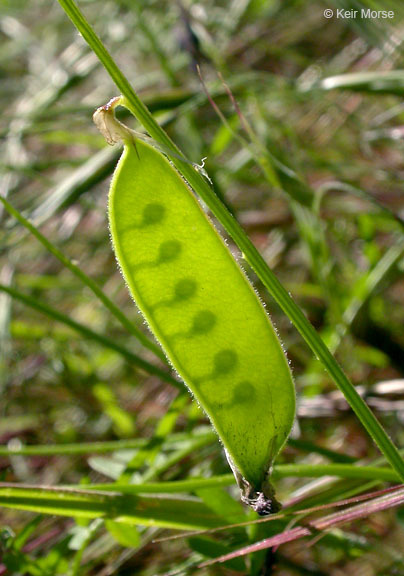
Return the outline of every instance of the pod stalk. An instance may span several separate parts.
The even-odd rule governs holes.
[[[111,145],[133,139],[132,131],[115,117],[115,108],[123,103],[123,99],[121,95],[113,98],[106,104],[96,109],[93,115],[93,121],[109,145]]]

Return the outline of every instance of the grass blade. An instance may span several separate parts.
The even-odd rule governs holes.
[[[131,334],[137,339],[146,347],[155,353],[158,357],[166,362],[165,356],[159,347],[148,339],[125,315],[108,297],[97,284],[94,280],[88,276],[76,265],[69,259],[53,244],[45,237],[40,232],[34,225],[30,222],[5,198],[0,195],[0,200],[8,212],[15,218],[52,254],[67,268],[86,285],[125,328]]]
[[[398,482],[399,478],[395,471],[385,467],[367,466],[359,466],[343,464],[313,465],[290,464],[288,465],[279,465],[274,467],[273,475],[274,479],[297,477],[302,478],[322,478],[326,476],[334,477],[392,482]],[[187,480],[138,484],[96,484],[86,487],[91,490],[105,490],[127,494],[150,493],[189,493],[200,489],[224,487],[234,485],[234,477],[229,474],[207,478],[199,478]]]
[[[320,84],[321,88],[325,90],[341,89],[364,92],[403,95],[404,91],[404,70],[394,70],[392,71],[359,72],[343,74],[336,76],[328,77],[322,80]]]
[[[148,373],[158,376],[163,380],[179,388],[184,389],[181,384],[166,372],[148,362],[108,337],[98,333],[83,325],[73,320],[64,314],[47,305],[33,297],[22,293],[11,287],[0,284],[0,291],[8,294],[26,305],[51,318],[68,326],[88,339],[95,341],[104,346],[117,352],[131,363],[142,369]]]
[[[0,456],[9,456],[13,455],[26,456],[45,456],[82,455],[104,453],[131,450],[150,447],[158,447],[163,444],[169,448],[185,444],[189,444],[189,433],[173,433],[165,438],[134,438],[134,439],[98,442],[57,444],[51,445],[32,445],[14,444],[10,446],[0,446]],[[192,439],[202,437],[211,442],[217,440],[217,436],[209,427],[193,433]]]
[[[307,536],[314,536],[319,531],[329,530],[353,521],[359,519],[365,518],[373,513],[392,508],[404,505],[404,486],[400,486],[393,492],[373,499],[364,503],[309,521],[303,526],[298,526],[289,530],[286,530],[271,537],[238,550],[209,561],[202,563],[199,567],[204,567],[219,562],[221,563],[254,552],[277,546]]]
[[[157,526],[178,529],[197,529],[210,528],[223,525],[223,519],[217,516],[204,504],[198,500],[172,497],[155,497],[120,495],[109,492],[91,492],[81,489],[66,489],[7,484],[0,484],[0,505],[7,508],[29,511],[40,514],[48,514],[85,519],[92,519],[99,518],[118,521],[125,524],[149,526]]]

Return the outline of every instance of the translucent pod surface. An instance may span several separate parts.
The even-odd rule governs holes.
[[[283,445],[291,429],[295,411],[295,391],[288,363],[272,324],[253,288],[190,189],[165,156],[148,143],[128,138],[112,180],[109,199],[109,215],[112,240],[117,259],[132,296],[172,364],[209,417],[235,467],[254,490],[260,490],[273,460]]]

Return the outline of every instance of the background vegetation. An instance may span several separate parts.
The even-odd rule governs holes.
[[[105,223],[108,182],[120,150],[107,147],[90,120],[93,110],[118,94],[116,86],[58,4],[49,0],[1,2],[0,86],[2,153],[1,195],[13,206],[0,204],[2,223],[0,254],[1,488],[0,574],[92,576],[177,573],[220,574],[404,574],[404,535],[399,506],[404,500],[399,489],[379,495],[379,491],[399,482],[328,375],[252,270],[243,262],[277,326],[293,367],[298,395],[298,418],[294,433],[275,470],[277,494],[285,505],[285,516],[274,521],[156,543],[152,541],[171,534],[163,528],[209,528],[255,519],[240,503],[221,448],[202,413],[152,350],[136,338],[137,329],[149,336],[116,268]],[[340,0],[325,2],[250,0],[187,2],[116,0],[79,2],[81,9],[139,95],[191,162],[204,164],[216,192],[242,225],[266,261],[332,351],[398,447],[403,446],[404,345],[403,174],[404,75],[403,66],[404,6],[399,2]],[[202,562],[292,529],[296,524],[308,530],[274,552],[265,551],[201,569]],[[392,20],[324,18],[325,8],[361,9],[395,10]],[[329,516],[334,509],[296,516],[294,511],[341,501],[372,492],[366,505],[347,503],[337,517]],[[80,485],[81,491],[47,491],[27,486]],[[107,481],[107,490],[85,491]],[[173,492],[172,500],[155,495]],[[200,63],[203,86],[195,68]]]

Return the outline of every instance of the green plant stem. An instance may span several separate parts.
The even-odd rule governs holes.
[[[275,466],[273,474],[275,478],[322,478],[326,476],[351,479],[376,480],[380,482],[399,482],[399,476],[391,468],[370,466],[361,466],[345,464],[313,465],[286,464]],[[231,473],[209,478],[197,478],[186,480],[140,483],[133,484],[115,483],[105,483],[60,487],[61,491],[66,488],[71,489],[80,489],[111,492],[115,492],[123,494],[172,493],[189,493],[200,489],[226,487],[234,484],[234,477]]]
[[[88,276],[45,237],[39,231],[35,226],[31,223],[13,206],[1,195],[0,200],[8,212],[15,218],[52,254],[67,268],[86,285],[125,328],[131,334],[163,361],[168,363],[161,349],[144,335],[107,296],[92,278]]]
[[[0,446],[0,456],[67,456],[105,453],[125,450],[134,450],[151,446],[157,446],[160,444],[172,448],[182,444],[189,444],[190,437],[189,433],[173,433],[161,440],[158,445],[155,438],[148,439],[144,438],[137,438],[124,440],[91,442],[85,443],[73,443],[46,445],[31,445],[17,444],[4,446]],[[217,436],[211,428],[204,428],[192,434],[192,438],[202,437],[206,438],[206,443],[217,441]]]
[[[400,478],[394,470],[385,467],[363,466],[358,466],[343,464],[315,465],[288,464],[274,466],[273,479],[298,477],[296,478],[322,478],[326,476],[354,479],[375,480],[382,482],[399,482]],[[207,478],[201,478],[186,480],[137,484],[106,483],[86,485],[86,489],[108,491],[131,494],[142,493],[170,493],[191,492],[197,489],[230,486],[234,484],[234,476],[229,474]]]
[[[205,426],[193,431],[192,436],[187,432],[177,433],[167,433],[166,427],[163,432],[157,431],[157,435],[150,438],[138,438],[109,441],[102,441],[39,445],[25,445],[21,443],[5,445],[0,445],[0,456],[10,456],[14,455],[25,456],[46,456],[79,455],[105,453],[123,450],[133,450],[151,447],[158,447],[162,445],[169,447],[176,447],[180,444],[189,444],[190,438],[206,437],[212,443],[217,441],[217,435],[210,426]],[[357,461],[354,457],[336,452],[301,440],[289,439],[289,444],[299,450],[319,454],[337,463],[352,463]]]
[[[59,488],[18,484],[0,483],[0,505],[7,508],[30,511],[39,514],[47,514],[88,519],[116,519],[120,522],[125,524],[182,529],[200,529],[218,527],[223,525],[223,519],[213,513],[204,503],[194,499],[188,499],[171,497],[160,497],[120,495],[118,493],[90,491],[86,487],[74,488]]]
[[[358,393],[313,327],[270,269],[240,225],[227,209],[204,179],[185,158],[166,133],[155,120],[147,108],[139,98],[73,0],[58,0],[68,16],[99,59],[125,99],[125,104],[157,142],[173,152],[171,160],[193,189],[207,205],[214,215],[237,244],[243,255],[272,296],[300,333],[315,355],[322,363],[376,444],[399,476],[404,482],[404,462],[397,449],[375,416]]]
[[[11,287],[0,284],[0,292],[4,292],[23,303],[57,321],[63,323],[82,335],[86,338],[96,341],[104,346],[117,352],[131,363],[142,369],[146,372],[158,376],[163,380],[183,390],[183,385],[166,372],[148,362],[124,347],[114,341],[103,335],[95,332],[89,328],[73,320],[64,314],[28,295],[26,295]]]

